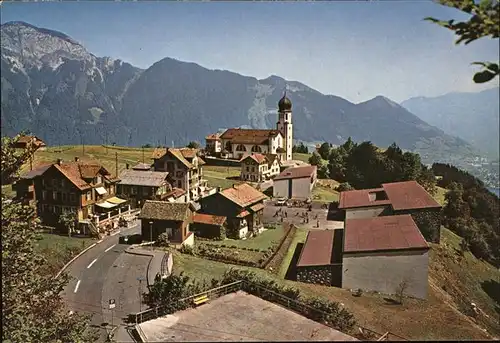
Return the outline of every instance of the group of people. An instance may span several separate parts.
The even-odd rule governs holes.
[[[299,217],[300,216],[302,220],[301,221],[302,224],[308,224],[310,219],[308,211],[312,210],[312,206],[310,205],[307,211],[301,212],[296,212],[295,217]],[[282,208],[279,208],[272,217],[280,217],[280,221],[283,222],[285,218],[288,218],[288,214],[286,210]],[[317,226],[319,229],[319,223],[318,214],[315,214],[314,218],[313,219],[317,221]]]

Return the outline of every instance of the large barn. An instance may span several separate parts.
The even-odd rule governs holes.
[[[303,166],[288,168],[286,169],[273,180],[273,197],[304,200],[311,197],[312,190],[317,180],[317,166],[306,165],[308,166]]]

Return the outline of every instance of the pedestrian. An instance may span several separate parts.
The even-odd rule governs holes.
[[[321,227],[320,226],[319,220],[317,220],[317,228]]]
[[[285,213],[285,218],[287,218],[287,212],[285,210],[284,215]]]

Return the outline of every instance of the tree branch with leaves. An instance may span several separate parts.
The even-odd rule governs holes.
[[[430,17],[425,18],[424,20],[430,21],[455,32],[459,37],[455,43],[458,45],[462,43],[466,45],[478,39],[485,37],[490,37],[494,39],[498,39],[500,34],[500,4],[498,0],[483,0],[477,3],[473,0],[438,0],[438,3],[448,7],[455,8],[472,16],[467,22],[457,22],[454,20],[441,20]],[[492,80],[499,75],[499,62],[474,62],[471,64],[482,66],[482,70],[474,75],[473,79],[475,83],[484,83]]]

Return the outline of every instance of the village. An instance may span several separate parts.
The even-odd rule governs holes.
[[[285,94],[278,104],[278,120],[276,129],[263,130],[235,128],[207,135],[204,148],[182,147],[160,147],[153,149],[149,162],[143,154],[141,162],[128,164],[119,173],[118,162],[119,151],[115,152],[115,171],[94,160],[82,160],[77,156],[68,161],[62,159],[33,165],[33,157],[48,148],[42,139],[34,136],[21,136],[15,148],[32,152],[29,169],[12,185],[16,200],[35,205],[42,225],[51,228],[66,226],[69,234],[75,237],[89,236],[102,240],[134,227],[134,233],[120,234],[119,243],[140,246],[162,243],[170,248],[207,259],[234,265],[256,267],[286,274],[286,279],[350,290],[354,296],[369,292],[426,300],[428,293],[429,243],[440,244],[440,204],[415,181],[387,183],[378,188],[338,192],[331,186],[332,198],[319,200],[318,189],[329,188],[318,181],[317,167],[293,157],[292,102]],[[225,187],[213,184],[217,179],[204,176],[204,168],[231,169],[225,181],[230,183]],[[149,274],[153,284],[156,272],[164,277],[172,273],[172,253],[161,254],[161,267]],[[244,248],[259,240],[267,240],[264,250]],[[305,242],[291,245],[299,229]],[[210,302],[207,295],[196,300],[196,306]],[[224,245],[228,241],[233,242],[232,246]],[[349,335],[340,339],[352,339]],[[67,225],[68,220],[76,225]]]

